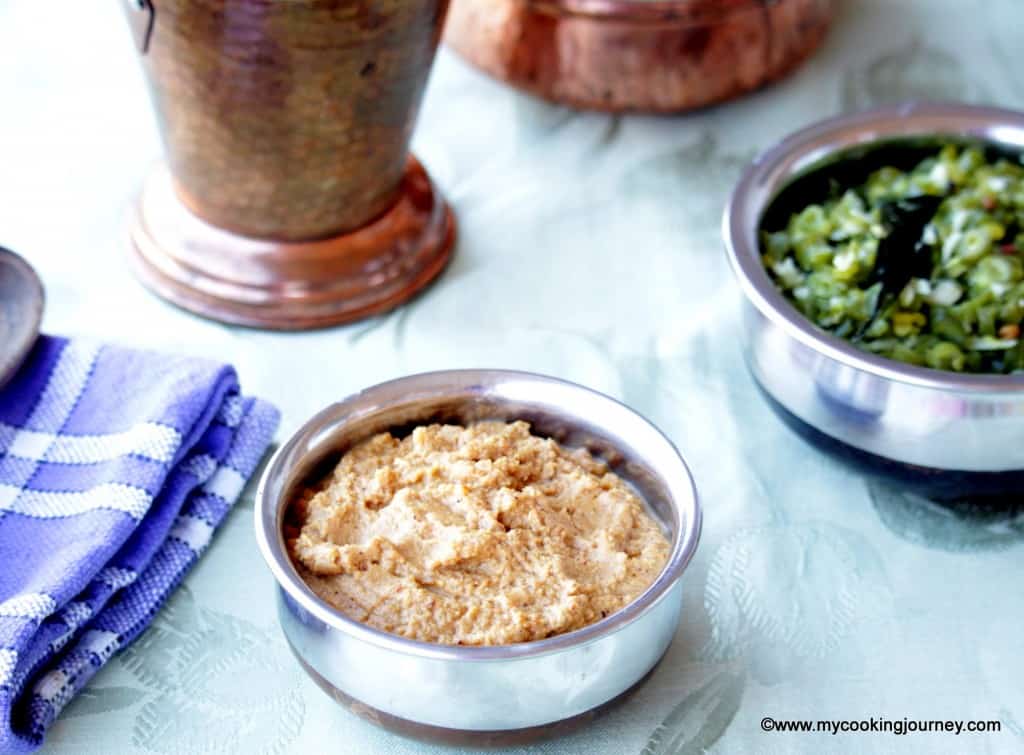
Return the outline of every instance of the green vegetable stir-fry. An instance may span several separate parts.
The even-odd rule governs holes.
[[[1024,370],[1024,341],[1021,337],[1024,306],[1024,166],[1017,160],[988,161],[980,148],[948,145],[907,172],[889,166],[873,172],[864,184],[839,191],[822,204],[812,204],[790,217],[786,229],[762,233],[762,257],[780,289],[816,324],[867,351],[904,362],[943,370],[1002,374]]]

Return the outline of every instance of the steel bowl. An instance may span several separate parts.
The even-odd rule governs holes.
[[[27,261],[10,250],[0,247],[0,390],[12,379],[27,358],[38,337],[43,313],[45,296],[42,284],[36,272]]]
[[[918,367],[870,354],[817,327],[783,297],[762,265],[758,232],[763,220],[799,181],[809,188],[835,170],[867,170],[874,167],[878,156],[895,154],[894,149],[921,150],[944,139],[981,141],[995,148],[1019,154],[1024,150],[1024,113],[994,108],[942,103],[905,103],[822,121],[795,133],[756,158],[743,174],[724,212],[723,236],[730,263],[745,295],[743,333],[746,363],[768,402],[784,421],[813,443],[867,471],[883,475],[916,492],[938,500],[1018,497],[1024,481],[1024,376],[960,374]]]
[[[300,663],[322,688],[357,714],[404,734],[462,744],[501,744],[560,732],[587,719],[640,683],[665,653],[676,631],[680,615],[682,575],[698,544],[702,516],[690,471],[671,442],[650,423],[619,402],[581,386],[548,377],[510,371],[462,370],[413,376],[378,385],[330,406],[303,425],[277,452],[264,472],[257,495],[255,522],[259,546],[278,583],[279,616],[282,629]],[[668,562],[654,583],[627,607],[586,628],[540,641],[493,647],[448,646],[414,641],[374,629],[348,617],[317,597],[301,578],[288,555],[282,531],[286,508],[300,486],[324,473],[351,445],[384,430],[406,435],[416,425],[432,422],[468,423],[485,419],[527,420],[537,433],[567,446],[587,448],[634,486],[672,540]]]

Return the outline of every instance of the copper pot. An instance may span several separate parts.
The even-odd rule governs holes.
[[[166,151],[169,171],[158,171],[145,188],[132,234],[140,273],[160,293],[187,308],[233,322],[282,328],[315,326],[348,320],[394,306],[439,272],[450,251],[453,234],[451,214],[422,169],[409,155],[409,143],[447,9],[446,0],[124,0],[136,32]]]
[[[680,111],[733,98],[781,77],[806,58],[822,41],[833,14],[833,0],[453,0],[445,40],[470,62],[494,76],[541,97],[582,108],[605,110]]]

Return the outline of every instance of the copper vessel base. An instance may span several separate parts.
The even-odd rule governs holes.
[[[352,321],[396,308],[434,280],[449,261],[455,237],[455,220],[441,193],[416,159],[410,157],[397,202],[379,218],[357,230],[320,240],[293,242],[248,237],[211,225],[190,211],[178,196],[169,170],[163,165],[150,176],[143,188],[130,229],[132,263],[139,277],[155,293],[182,308],[211,319],[251,327],[284,330],[313,329]]]

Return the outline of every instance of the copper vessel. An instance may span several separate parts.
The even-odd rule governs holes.
[[[822,41],[833,15],[833,0],[453,0],[445,38],[449,45],[483,71],[541,97],[580,108],[613,111],[672,112],[704,106],[744,94],[781,77],[806,58]]]
[[[167,166],[157,169],[145,184],[131,232],[136,269],[148,285],[173,302],[204,315],[239,324],[286,329],[322,326],[350,320],[396,306],[436,276],[448,259],[454,237],[454,220],[439,192],[409,152],[410,139],[447,10],[447,0],[124,0],[140,49],[167,154]]]

